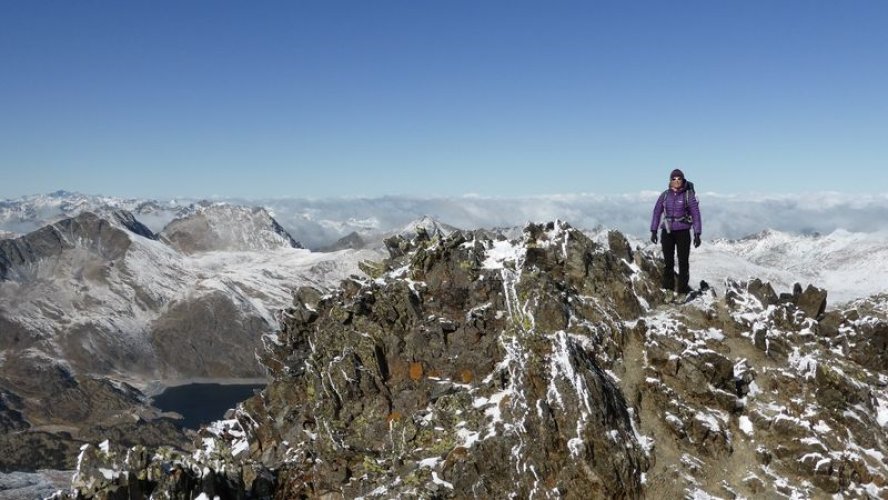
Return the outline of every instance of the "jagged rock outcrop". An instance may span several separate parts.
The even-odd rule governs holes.
[[[244,404],[237,421],[250,448],[241,454],[276,470],[276,490],[283,497],[324,494],[394,496],[497,496],[510,491],[520,495],[555,494],[583,491],[593,495],[639,495],[649,459],[644,440],[635,433],[634,418],[608,370],[618,361],[624,335],[620,316],[632,317],[644,310],[639,297],[653,298],[654,289],[636,276],[633,263],[606,250],[563,223],[528,227],[522,242],[480,240],[460,231],[434,240],[423,230],[412,243],[403,242],[397,257],[385,263],[386,274],[378,280],[348,280],[336,294],[325,296],[301,289],[276,341],[270,344],[263,360],[275,379],[261,395]]]
[[[827,303],[827,291],[818,288],[811,285],[809,285],[799,296],[796,304],[807,316],[814,318],[819,319],[825,311]]]
[[[882,297],[839,311],[823,312],[817,288],[808,288],[817,307],[807,307],[801,288],[784,301],[766,283],[726,281],[724,298],[708,288],[687,305],[662,305],[656,255],[631,249],[619,233],[609,234],[605,248],[564,223],[526,226],[521,241],[490,240],[477,233],[458,231],[442,237],[420,231],[412,242],[395,238],[386,242],[393,258],[372,267],[377,277],[348,279],[331,295],[303,287],[294,293],[294,306],[285,311],[282,332],[269,339],[262,361],[274,378],[262,393],[244,402],[230,418],[204,430],[193,455],[168,453],[136,462],[89,446],[72,494],[95,497],[122,490],[187,496],[221,491],[250,498],[427,498],[502,497],[635,498],[814,496],[880,497],[887,494],[888,375],[885,364],[886,303]],[[117,470],[113,477],[95,471]]]
[[[283,464],[278,479],[289,495],[339,493],[351,498],[377,491],[386,496],[411,495],[499,496],[511,490],[522,497],[548,491],[586,491],[592,495],[639,494],[642,474],[647,467],[647,455],[634,433],[632,417],[614,381],[605,374],[620,344],[619,314],[641,311],[628,264],[565,225],[528,226],[522,245],[473,239],[465,232],[423,242],[428,236],[423,230],[401,256],[388,263],[389,271],[402,270],[381,280],[346,284],[338,296],[297,304],[277,343],[264,359],[275,375],[266,393],[284,396],[255,398],[244,406],[249,415],[265,415],[250,432],[260,437],[257,450],[264,463]],[[594,338],[603,349],[597,353],[582,346]],[[296,447],[280,447],[281,442],[302,443]]]

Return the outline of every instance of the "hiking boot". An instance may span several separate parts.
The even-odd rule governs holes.
[[[675,298],[675,302],[678,303],[684,303],[687,299],[688,294],[686,293],[678,293]]]
[[[665,293],[665,301],[666,303],[670,303],[674,302],[675,298],[675,294],[673,290],[666,290]]]

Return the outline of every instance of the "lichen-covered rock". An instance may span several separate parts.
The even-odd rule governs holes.
[[[354,276],[329,295],[307,287],[296,290],[279,335],[267,338],[262,360],[273,378],[263,392],[242,403],[232,418],[201,430],[193,454],[131,450],[125,458],[87,448],[72,496],[106,498],[137,492],[184,498],[198,493],[243,498],[548,498],[817,497],[831,495],[885,497],[888,474],[888,378],[885,347],[888,301],[885,297],[824,313],[825,294],[814,287],[779,296],[767,282],[727,280],[723,299],[705,285],[688,305],[663,305],[659,288],[660,263],[652,250],[632,250],[624,236],[610,232],[605,247],[564,223],[528,224],[521,240],[509,241],[480,232],[429,233],[420,229],[412,240],[394,237],[386,241],[392,258],[365,266],[372,278]]]
[[[858,346],[872,341],[866,329],[883,323],[886,310],[884,300],[877,305],[860,304],[858,312],[834,311],[835,333],[824,336],[814,314],[802,310],[793,302],[771,302],[767,284],[727,282],[725,302],[714,306],[722,311],[714,317],[692,314],[688,309],[710,309],[712,304],[701,301],[690,304],[682,311],[661,311],[645,318],[646,390],[640,404],[641,432],[651,436],[656,446],[656,465],[648,473],[648,493],[661,497],[692,496],[701,491],[716,495],[755,497],[768,490],[784,496],[815,497],[837,494],[853,497],[880,497],[888,494],[886,486],[888,446],[885,429],[888,424],[888,364],[878,365],[859,354]],[[867,360],[868,367],[854,360]]]
[[[527,226],[523,242],[480,240],[473,234],[456,232],[442,238],[421,233],[412,242],[389,240],[393,257],[383,278],[346,285],[339,293],[319,300],[315,315],[306,313],[306,304],[296,301],[277,344],[268,351],[266,364],[279,367],[265,393],[244,405],[257,424],[249,431],[260,439],[263,460],[280,463],[288,494],[362,496],[373,495],[499,496],[512,492],[521,496],[585,491],[602,496],[639,495],[648,459],[633,429],[633,419],[618,388],[604,370],[619,358],[624,335],[619,316],[641,313],[638,297],[632,293],[634,274],[628,253],[620,259],[564,223]]]

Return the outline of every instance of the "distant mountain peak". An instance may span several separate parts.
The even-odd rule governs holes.
[[[82,196],[81,194],[61,189],[50,193],[47,195],[52,198],[67,198],[75,196]]]
[[[328,246],[320,248],[319,251],[326,252],[330,252],[347,249],[360,249],[365,247],[367,243],[356,231],[352,231],[332,244]]]
[[[12,279],[26,281],[33,279],[39,271],[39,264],[46,260],[58,260],[63,254],[78,248],[82,249],[104,261],[111,261],[124,257],[132,242],[132,236],[137,235],[154,241],[158,237],[148,228],[142,224],[128,211],[118,210],[103,216],[90,211],[81,212],[74,217],[66,218],[20,237],[13,239],[0,240],[0,280]]]
[[[174,247],[187,254],[214,251],[256,251],[280,248],[301,248],[300,244],[263,208],[259,207],[249,207],[217,202],[197,205],[194,211],[180,218],[174,220],[163,229],[162,235]]]
[[[423,230],[432,236],[445,236],[457,230],[457,228],[442,222],[434,217],[429,215],[424,215],[405,225],[395,233],[409,239],[416,235],[418,229]]]

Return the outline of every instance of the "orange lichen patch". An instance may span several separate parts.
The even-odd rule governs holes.
[[[392,423],[392,422],[396,422],[402,419],[402,415],[400,412],[394,411],[387,416],[387,422]]]
[[[458,446],[451,450],[445,460],[453,462],[457,461],[465,461],[468,457],[469,451],[466,447]]]
[[[417,381],[422,378],[423,374],[423,370],[422,363],[418,362],[414,362],[410,364],[409,375],[412,380]]]
[[[458,446],[449,452],[445,459],[443,466],[443,471],[449,471],[453,467],[455,463],[460,462],[464,462],[468,457],[469,451],[466,447]]]
[[[471,383],[474,379],[474,375],[472,371],[467,369],[465,369],[460,372],[460,378],[462,382],[463,383],[467,384]]]
[[[401,358],[392,357],[394,358],[387,360],[388,364],[388,368],[389,374],[403,374],[408,372],[409,368],[407,362]]]

